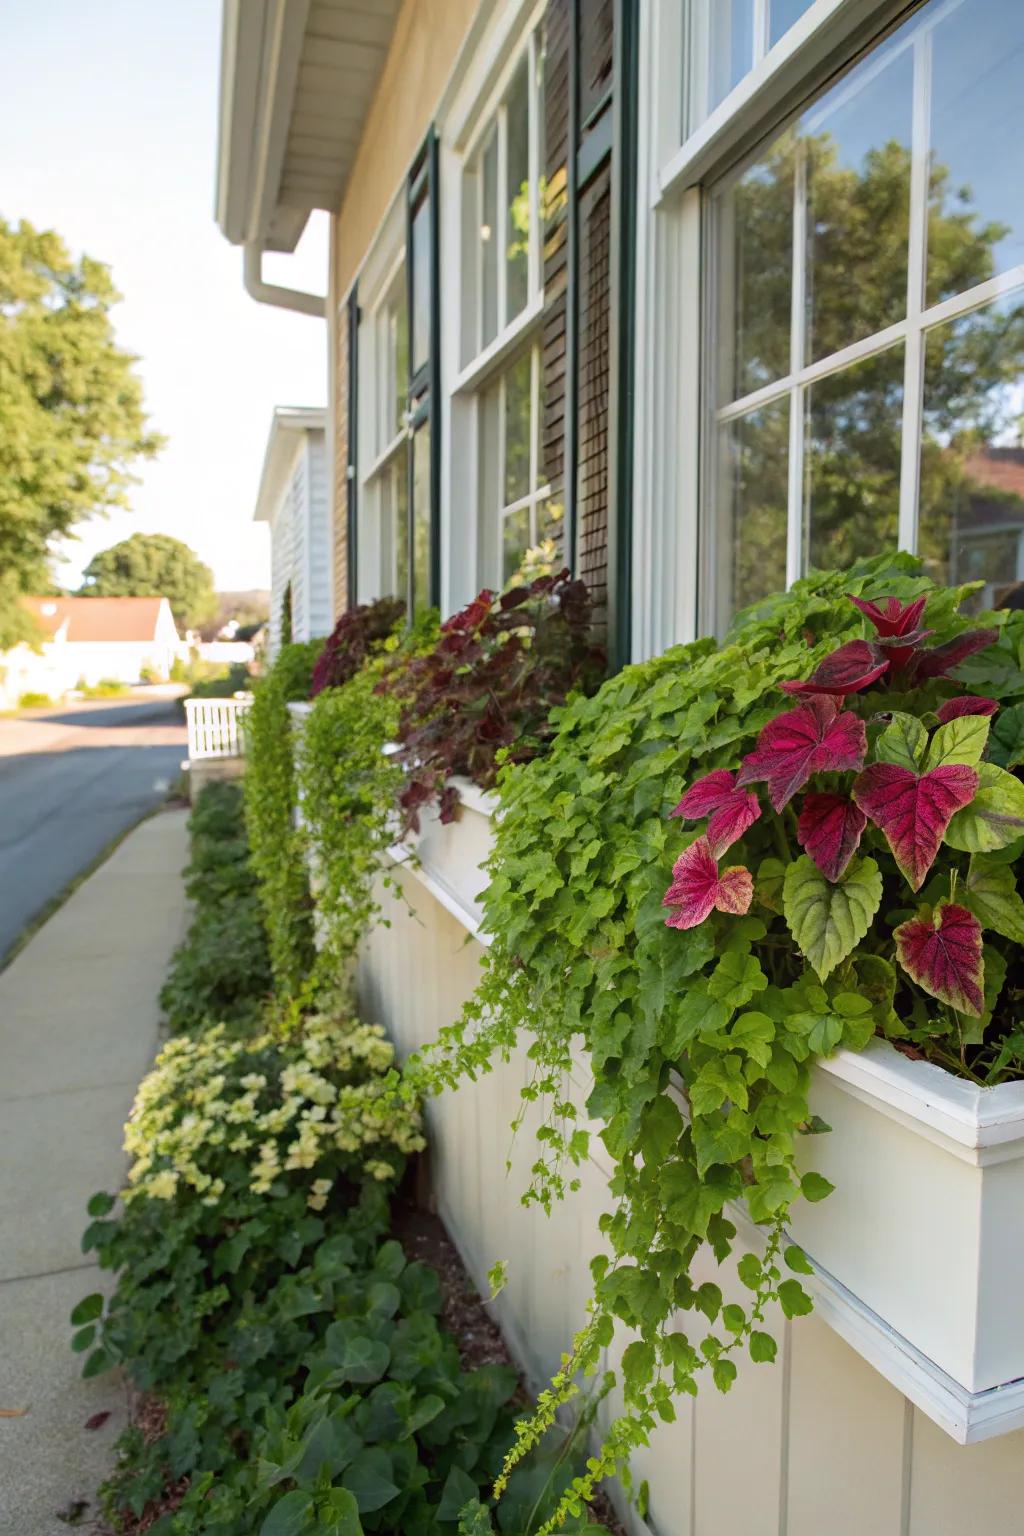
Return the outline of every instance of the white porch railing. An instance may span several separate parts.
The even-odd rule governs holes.
[[[252,695],[241,694],[230,698],[197,699],[189,698],[184,701],[187,720],[189,761],[242,756],[244,749],[244,719],[252,703]]]

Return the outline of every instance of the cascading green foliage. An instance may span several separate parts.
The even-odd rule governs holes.
[[[769,854],[749,915],[722,914],[681,932],[667,926],[663,899],[673,861],[696,834],[668,817],[690,782],[715,769],[735,769],[782,706],[781,682],[806,676],[836,646],[863,633],[863,621],[846,597],[929,596],[925,621],[936,645],[967,627],[955,611],[965,592],[935,588],[908,556],[889,556],[829,576],[816,575],[742,616],[727,645],[701,640],[620,673],[593,698],[575,698],[560,712],[558,731],[544,757],[503,772],[485,920],[492,939],[480,988],[457,1023],[406,1069],[406,1091],[435,1092],[485,1070],[527,1038],[535,1075],[527,1093],[548,1105],[529,1199],[546,1206],[574,1187],[590,1141],[565,1087],[580,1041],[589,1054],[595,1085],[587,1107],[615,1164],[614,1210],[601,1221],[606,1250],[591,1263],[595,1288],[592,1315],[532,1420],[520,1426],[509,1468],[530,1448],[574,1390],[577,1373],[594,1371],[617,1326],[633,1332],[620,1366],[625,1406],[601,1451],[544,1529],[549,1530],[608,1473],[620,1471],[657,1422],[674,1418],[673,1394],[695,1391],[702,1372],[727,1391],[741,1350],[757,1361],[773,1360],[777,1347],[765,1323],[771,1307],[793,1317],[811,1309],[797,1275],[809,1269],[801,1251],[785,1247],[784,1224],[792,1200],[827,1196],[828,1181],[796,1168],[798,1138],[824,1128],[810,1118],[807,1097],[812,1063],[842,1046],[860,1048],[892,1019],[892,996],[859,975],[821,983],[776,921],[790,842],[778,818],[765,817]],[[958,681],[1007,702],[1023,695],[1021,616],[1004,616],[999,642],[958,669]],[[766,1247],[739,1257],[738,1276],[749,1291],[747,1305],[725,1304],[719,1286],[693,1279],[695,1259],[707,1248],[720,1263],[732,1252],[737,1233],[726,1207],[734,1201],[765,1231]],[[1021,705],[1003,711],[1011,734]],[[699,1313],[699,1322],[684,1331],[677,1319]]]
[[[308,699],[312,674],[323,640],[283,646],[270,670],[257,686],[245,729],[246,750],[245,803],[252,862],[257,876],[269,942],[272,968],[277,991],[285,998],[298,994],[314,962],[313,918],[303,837],[294,825],[295,785],[294,750],[288,703]]]
[[[396,835],[395,810],[405,778],[396,758],[383,750],[394,739],[401,707],[392,691],[379,687],[383,679],[436,643],[438,629],[435,613],[423,616],[407,634],[393,637],[341,686],[329,686],[317,694],[303,730],[297,765],[298,792],[311,848],[315,849],[318,914],[322,925],[318,973],[329,988],[342,984],[365,933],[381,912],[373,891],[378,875],[387,879],[386,851]]]

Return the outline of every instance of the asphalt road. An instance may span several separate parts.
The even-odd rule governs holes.
[[[163,699],[84,703],[12,719],[0,719],[0,962],[26,925],[115,838],[161,801],[187,754],[187,734],[176,699]]]

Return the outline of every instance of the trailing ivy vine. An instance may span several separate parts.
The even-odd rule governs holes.
[[[459,1020],[407,1067],[403,1092],[436,1092],[485,1071],[527,1039],[534,1075],[526,1093],[547,1106],[531,1186],[523,1197],[546,1208],[577,1186],[590,1138],[566,1085],[582,1044],[595,1082],[586,1107],[614,1164],[614,1208],[600,1223],[606,1251],[594,1256],[592,1312],[532,1419],[522,1425],[498,1487],[575,1391],[579,1373],[593,1373],[618,1329],[632,1336],[620,1363],[624,1406],[602,1447],[544,1528],[553,1532],[607,1474],[628,1471],[629,1454],[704,1376],[728,1391],[741,1353],[766,1363],[777,1354],[769,1320],[773,1308],[792,1318],[812,1308],[799,1277],[810,1265],[784,1235],[791,1202],[824,1198],[832,1187],[817,1174],[797,1171],[798,1138],[826,1129],[811,1118],[807,1098],[812,1064],[842,1046],[860,1050],[875,1032],[894,1033],[894,986],[867,955],[823,974],[807,964],[783,919],[785,874],[797,850],[794,813],[769,807],[757,822],[758,864],[739,902],[726,891],[699,925],[666,926],[666,911],[687,910],[677,888],[666,897],[669,870],[702,836],[671,815],[694,779],[748,763],[782,704],[780,684],[809,677],[840,644],[863,637],[865,622],[847,598],[928,598],[924,622],[936,647],[967,629],[956,608],[971,589],[937,589],[909,556],[887,556],[835,575],[817,575],[743,615],[727,645],[704,640],[627,669],[591,698],[571,698],[545,755],[503,771],[484,921],[492,938],[481,985]],[[1005,770],[1024,739],[1024,619],[1003,614],[997,643],[962,662],[948,694],[974,687],[1005,705],[1003,735],[992,737]],[[738,1231],[729,1207],[740,1206],[764,1231],[764,1246],[737,1258],[747,1302],[725,1304],[718,1285],[694,1277],[695,1260],[706,1249],[722,1264],[734,1250]],[[917,1013],[923,1033],[932,1014]]]
[[[396,808],[405,777],[396,757],[384,750],[394,739],[401,707],[393,694],[380,686],[383,678],[436,641],[436,617],[428,615],[403,637],[394,636],[340,686],[329,686],[317,694],[303,729],[297,767],[298,791],[310,847],[315,851],[317,907],[321,925],[318,972],[332,988],[347,976],[363,936],[381,913],[374,888],[378,877],[388,879],[387,849],[397,835]]]
[[[323,640],[283,646],[269,671],[255,689],[254,700],[246,720],[246,773],[244,781],[246,818],[253,867],[257,876],[269,943],[272,972],[279,993],[284,997],[297,996],[314,961],[313,918],[303,837],[294,825],[295,787],[293,738],[287,703],[308,698],[312,674]]]

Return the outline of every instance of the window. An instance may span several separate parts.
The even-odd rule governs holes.
[[[479,473],[479,579],[490,584],[503,582],[518,569],[527,550],[549,535],[554,514],[541,446],[541,376],[539,338],[542,299],[541,248],[543,41],[539,31],[530,36],[499,89],[495,105],[480,124],[465,163],[462,181],[463,314],[462,327],[463,388],[475,394]]]
[[[563,508],[552,500],[548,473],[544,465],[540,426],[543,414],[541,394],[541,363],[539,347],[522,354],[484,393],[481,400],[481,505],[497,509],[497,519],[488,519],[485,558],[488,567],[504,583],[516,573],[527,550],[545,540],[559,537]]]
[[[734,612],[814,566],[841,566],[890,546],[918,550],[937,580],[983,582],[977,602],[991,603],[1024,576],[1024,190],[1018,159],[1024,136],[1024,8],[1015,0],[930,0],[755,155],[709,190],[705,287],[711,336],[703,501],[711,533],[704,602],[706,626],[722,630]],[[766,47],[776,25],[789,25],[806,6],[715,3],[720,46],[747,58],[751,16]]]
[[[810,7],[814,0],[692,0],[684,42],[687,57],[689,85],[684,131],[692,134]]]
[[[436,393],[436,242],[432,190],[434,183],[434,143],[431,138],[418,159],[368,259],[360,279],[360,294],[368,294],[359,329],[360,360],[366,374],[360,394],[360,462],[364,467],[359,501],[358,596],[362,602],[387,594],[404,598],[411,614],[435,602],[437,589],[435,520],[438,496],[433,403]]]

